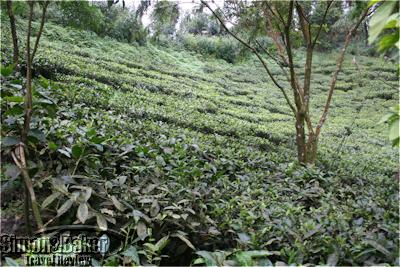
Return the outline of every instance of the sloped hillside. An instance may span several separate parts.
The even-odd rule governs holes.
[[[324,264],[329,257],[338,256],[340,264],[361,264],[367,261],[393,263],[398,255],[398,230],[397,183],[393,178],[398,156],[387,140],[385,125],[377,124],[387,110],[397,102],[398,95],[396,66],[379,59],[355,56],[361,68],[359,72],[351,62],[352,56],[348,56],[335,93],[333,106],[322,134],[318,167],[304,168],[292,163],[295,159],[293,118],[278,89],[274,87],[256,60],[251,58],[235,65],[187,52],[149,45],[142,47],[100,38],[91,33],[62,28],[48,22],[34,65],[36,76],[42,75],[49,80],[49,87],[43,78],[36,90],[58,104],[55,116],[37,116],[34,124],[46,135],[37,146],[37,154],[33,160],[37,163],[36,179],[57,189],[57,184],[66,185],[71,193],[75,184],[91,186],[96,193],[89,200],[93,209],[89,224],[96,224],[96,216],[107,216],[108,227],[124,227],[152,229],[142,240],[154,242],[169,234],[172,240],[163,253],[170,256],[162,264],[188,264],[194,257],[192,248],[181,238],[171,237],[179,230],[199,250],[272,250],[271,261]],[[320,53],[314,60],[313,92],[311,112],[318,118],[322,110],[331,73],[335,67],[335,55]],[[55,216],[57,208],[69,197],[66,193],[45,209],[49,219]],[[10,57],[9,35],[5,32],[2,36],[2,60],[5,64]],[[72,223],[77,209],[73,209],[59,220],[63,223]],[[39,196],[46,197],[51,193],[42,189]],[[175,250],[173,244],[182,246],[182,250]],[[100,210],[105,207],[110,211],[105,214]],[[138,249],[144,241],[136,240]],[[3,121],[6,131],[13,132]],[[278,73],[280,69],[273,65],[273,71]],[[279,79],[287,85],[282,74]],[[7,147],[2,152],[7,157]],[[302,58],[302,50],[296,56]]]

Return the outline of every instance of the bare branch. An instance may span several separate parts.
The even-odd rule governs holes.
[[[318,137],[319,134],[323,125],[326,120],[330,106],[337,79],[338,75],[341,70],[346,50],[351,40],[357,29],[362,22],[369,13],[371,8],[367,8],[363,14],[362,14],[357,22],[349,31],[346,36],[345,42],[338,59],[335,72],[333,73],[330,86],[328,93],[328,95],[324,109],[316,129],[316,136]]]
[[[280,90],[284,96],[285,99],[287,103],[295,115],[296,110],[295,108],[291,102],[283,87],[279,84],[269,69],[266,62],[265,61],[260,55],[255,48],[238,36],[228,29],[224,22],[223,21],[219,16],[210,6],[206,1],[202,0],[200,0],[202,4],[206,6],[208,8],[221,24],[227,32],[229,34],[255,54],[262,64],[264,68],[273,82]]]
[[[282,15],[280,14],[278,10],[276,10],[277,15],[276,13],[275,15],[275,12],[273,8],[267,3],[269,2],[265,2],[266,5],[270,11],[272,15],[276,17],[277,19],[281,21],[281,22],[284,26],[285,28],[286,26],[286,24],[284,20]]]
[[[25,98],[24,125],[22,130],[21,137],[23,143],[27,144],[28,137],[28,133],[30,128],[30,122],[32,114],[32,74],[31,63],[32,65],[31,56],[31,50],[30,46],[31,42],[31,35],[33,15],[33,1],[29,1],[29,10],[28,27],[27,31],[26,50],[26,70],[26,87]]]
[[[275,57],[265,48],[260,44],[258,40],[255,40],[255,41],[257,44],[264,52],[265,53],[280,67],[282,71],[285,75],[288,82],[290,83],[290,79],[286,70],[283,66],[282,67],[283,62],[281,62]]]
[[[43,29],[45,21],[46,11],[48,6],[50,2],[51,1],[45,1],[43,4],[42,10],[42,14],[40,26],[39,30],[37,34],[35,43],[34,48],[31,55],[31,62],[33,61],[35,54],[36,53]]]
[[[318,39],[324,23],[325,23],[327,14],[333,2],[332,0],[327,2],[327,6],[324,13],[323,18],[321,22],[321,24],[320,24],[315,37],[314,38],[314,42],[313,40],[312,47],[314,48],[316,44]]]
[[[296,4],[296,10],[299,17],[300,24],[303,35],[304,38],[307,44],[307,46],[311,44],[311,37],[310,24],[306,18],[304,11],[300,4],[297,1]]]
[[[294,92],[294,94],[296,101],[295,101],[297,108],[298,111],[302,110],[301,109],[302,104],[303,100],[303,95],[302,90],[299,85],[297,81],[297,77],[294,68],[292,49],[291,43],[290,32],[290,28],[293,16],[293,11],[294,7],[293,2],[292,0],[289,5],[288,21],[287,22],[285,28],[285,33],[284,33],[286,40],[286,52],[288,59],[288,63],[290,72],[291,80],[291,85]]]

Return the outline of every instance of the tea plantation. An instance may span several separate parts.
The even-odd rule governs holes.
[[[98,37],[93,33],[65,28],[47,22],[34,64],[36,103],[31,141],[36,149],[30,156],[35,185],[45,220],[60,224],[80,223],[76,219],[78,205],[73,200],[74,194],[86,192],[89,214],[86,224],[118,230],[126,235],[127,251],[104,260],[106,265],[118,264],[124,254],[128,263],[172,265],[203,263],[210,265],[237,262],[242,265],[251,264],[325,264],[354,265],[387,263],[396,266],[399,256],[399,236],[398,182],[394,177],[398,162],[398,152],[387,139],[387,126],[378,122],[398,100],[398,73],[395,65],[382,59],[354,55],[361,69],[352,64],[353,55],[347,55],[334,96],[333,105],[322,133],[317,166],[305,168],[296,164],[294,120],[286,103],[257,60],[251,57],[235,64],[185,51],[152,45],[138,46]],[[331,74],[335,68],[336,53],[317,53],[314,58],[311,112],[314,119],[319,118],[325,101]],[[19,77],[2,77],[2,136],[10,136],[16,131],[15,122],[23,120],[17,103],[4,95],[22,96]],[[9,154],[11,148],[3,140],[2,153],[3,158],[2,175],[3,183],[12,178],[12,160]],[[2,37],[2,62],[5,66],[11,59],[11,41],[7,32]],[[22,200],[16,199],[2,207],[3,215],[14,216],[15,210],[22,214]],[[302,62],[304,51],[297,50],[295,61]],[[280,68],[271,62],[273,73],[280,73]],[[284,74],[278,79],[288,87]],[[304,71],[303,64],[298,64],[298,73]]]

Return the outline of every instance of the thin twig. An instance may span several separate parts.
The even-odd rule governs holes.
[[[335,87],[338,75],[341,70],[346,50],[350,42],[352,37],[357,29],[361,23],[369,13],[370,9],[371,8],[367,8],[363,14],[360,17],[356,24],[351,28],[346,37],[344,45],[338,59],[337,64],[336,70],[333,74],[329,90],[328,95],[324,109],[317,126],[316,129],[316,136],[318,137],[319,134],[323,125],[326,120],[332,99],[333,94]]]
[[[283,87],[279,84],[269,69],[266,62],[265,61],[260,55],[255,48],[250,45],[250,44],[246,42],[231,31],[229,30],[223,21],[216,12],[212,9],[208,3],[203,0],[201,0],[201,3],[205,5],[213,14],[221,24],[228,33],[237,40],[254,53],[259,60],[262,64],[264,68],[273,82],[280,90],[284,96],[285,99],[287,103],[295,115],[296,110],[295,108],[291,102]]]

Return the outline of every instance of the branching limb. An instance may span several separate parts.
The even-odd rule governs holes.
[[[293,57],[291,41],[290,34],[290,27],[292,22],[294,5],[293,1],[291,1],[289,5],[288,19],[287,22],[285,26],[284,33],[286,41],[286,51],[290,73],[291,81],[291,85],[294,92],[296,107],[297,105],[297,109],[299,112],[302,108],[304,96],[303,95],[302,88],[300,88],[294,68]]]
[[[31,65],[32,63],[30,43],[33,14],[33,1],[28,2],[30,8],[28,22],[27,36],[26,45],[26,62],[27,66],[26,77],[26,84],[25,101],[25,105],[24,124],[21,135],[22,143],[27,144],[28,137],[28,133],[30,129],[30,124],[32,113],[32,75],[31,70],[32,72]]]
[[[288,82],[290,83],[290,79],[286,70],[282,65],[287,63],[284,63],[280,61],[269,52],[266,48],[262,46],[258,40],[255,40],[256,43],[268,57],[269,57],[280,67],[282,71],[285,75]]]
[[[325,24],[327,14],[333,2],[332,0],[327,2],[327,6],[324,13],[323,18],[320,25],[319,26],[316,34],[312,43],[312,47],[314,48],[316,44],[319,37],[321,31],[323,27],[324,22]]]
[[[37,34],[35,43],[34,48],[32,52],[31,58],[31,62],[32,62],[36,53],[43,30],[44,25],[45,21],[45,17],[48,5],[49,5],[50,1],[45,1],[43,4],[42,10],[42,14],[40,26],[39,30]]]
[[[363,14],[360,17],[357,22],[349,31],[346,36],[345,42],[337,61],[336,68],[335,72],[333,73],[328,94],[328,95],[324,109],[317,126],[316,129],[316,136],[318,137],[319,134],[323,125],[326,120],[332,99],[333,94],[335,87],[338,75],[341,70],[346,50],[351,40],[357,29],[362,22],[369,13],[371,8],[367,8]]]
[[[246,47],[252,52],[253,52],[262,64],[264,68],[275,85],[279,88],[283,95],[287,103],[295,115],[296,111],[296,110],[289,98],[284,89],[278,82],[273,75],[269,69],[266,62],[265,61],[253,46],[252,46],[241,38],[235,34],[230,30],[227,27],[223,21],[220,17],[210,6],[206,1],[202,0],[201,1],[201,3],[207,7],[217,19],[221,24],[228,34],[229,34],[234,38],[241,43]]]
[[[40,213],[39,205],[38,205],[33,187],[33,185],[27,169],[27,167],[23,143],[21,143],[16,146],[15,152],[11,152],[12,157],[15,163],[21,171],[22,176],[24,180],[25,185],[29,194],[31,204],[36,223],[39,229],[43,229],[43,222]]]

